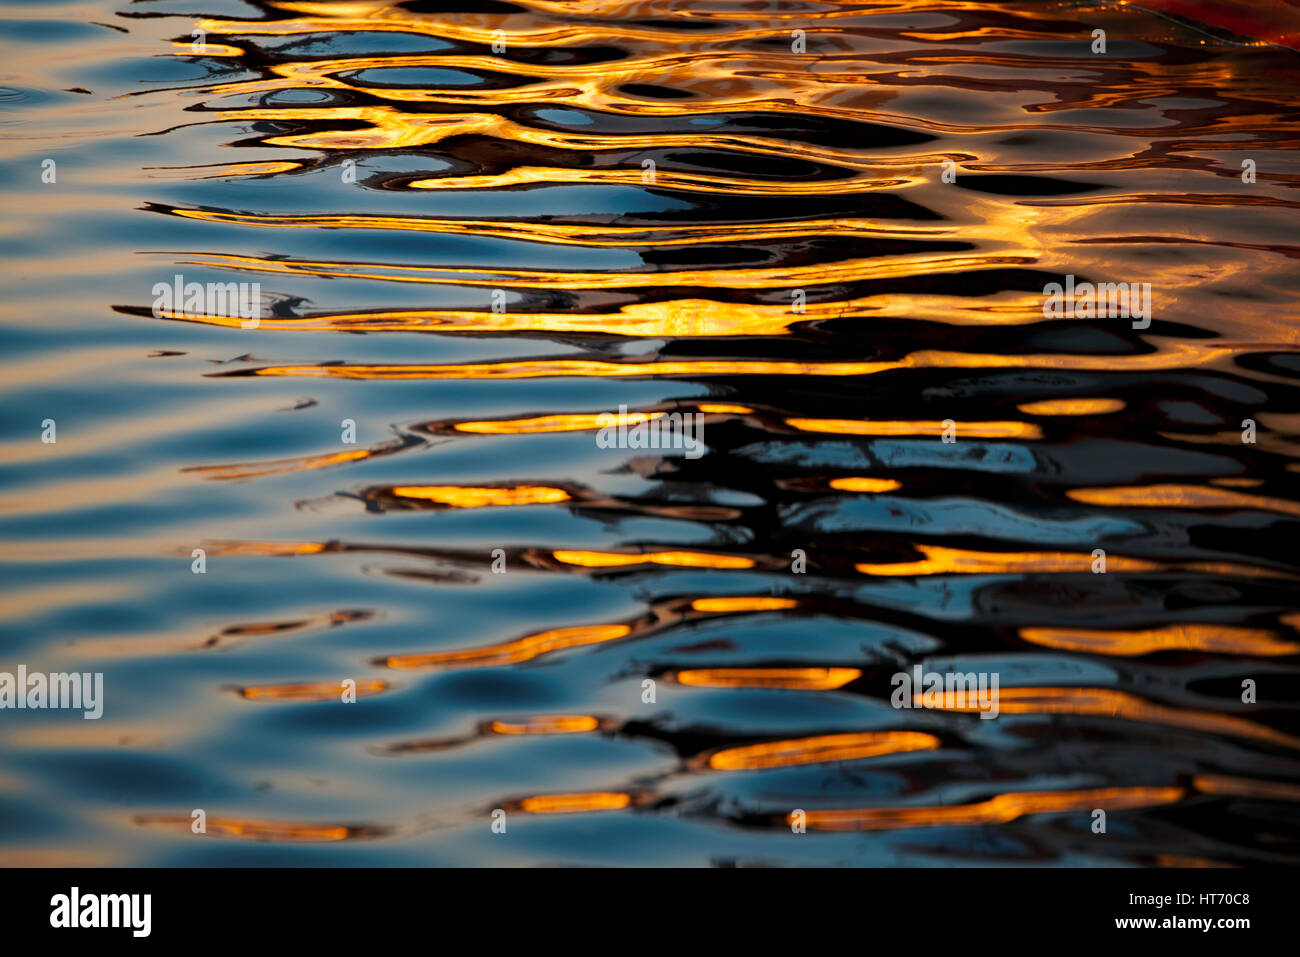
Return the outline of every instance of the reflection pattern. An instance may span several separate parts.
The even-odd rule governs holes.
[[[35,526],[6,522],[5,562],[36,560],[48,576],[6,613],[32,660],[105,671],[122,696],[103,723],[161,726],[161,739],[94,750],[74,731],[21,739],[0,766],[18,810],[54,819],[17,850],[69,854],[68,834],[93,832],[113,863],[786,864],[923,863],[1207,865],[1297,861],[1297,562],[1300,401],[1295,52],[1231,34],[1255,24],[1246,14],[1209,32],[1133,10],[1050,3],[524,0],[436,12],[422,2],[259,2],[125,5],[102,16],[131,30],[86,57],[162,66],[96,101],[95,121],[113,145],[98,180],[121,203],[98,211],[132,238],[110,267],[83,266],[89,355],[6,369],[31,381],[79,370],[107,394],[138,382],[154,411],[131,402],[97,425],[133,472],[85,484],[103,453],[69,447],[59,473],[12,440],[0,447],[34,520],[60,523],[49,552],[32,560]],[[174,273],[263,284],[271,313],[253,330],[232,318],[152,314],[143,291]],[[1001,674],[1000,716],[891,706],[892,675],[919,665]],[[1044,318],[1041,288],[1064,277],[1152,283],[1155,321]],[[593,435],[621,404],[638,423],[680,412],[703,414],[706,455],[598,447]],[[69,115],[35,102],[25,115],[42,150],[55,134],[92,139]],[[96,589],[120,567],[145,584],[136,596]],[[1103,841],[1088,831],[1096,807],[1116,821]],[[335,421],[357,421],[359,444],[339,446]],[[203,841],[188,826],[200,799],[211,812]],[[143,365],[119,351],[123,342],[160,350]],[[184,568],[196,546],[210,563],[203,579]],[[1096,26],[1109,33],[1109,56],[1088,50]],[[1258,162],[1257,183],[1240,181],[1243,158]],[[260,411],[223,413],[251,396]]]

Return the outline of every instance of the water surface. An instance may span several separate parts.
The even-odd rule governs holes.
[[[1297,863],[1300,483],[1298,56],[1249,16],[1192,23],[1133,8],[1066,4],[649,2],[337,3],[92,0],[4,4],[0,157],[6,290],[0,374],[1,669],[103,672],[105,715],[0,711],[0,862],[144,865],[1143,865]],[[892,676],[915,667],[1000,675],[1000,715],[891,707]],[[702,413],[706,454],[598,446],[597,417],[622,406],[641,414]],[[1064,279],[1152,284],[1153,319],[1044,318],[1043,289]],[[154,315],[154,284],[258,282],[266,313],[255,329],[227,316]]]

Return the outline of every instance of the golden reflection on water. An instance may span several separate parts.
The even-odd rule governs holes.
[[[373,680],[356,680],[353,689],[343,682],[325,682],[247,686],[236,689],[240,696],[247,699],[262,700],[297,700],[318,701],[341,700],[349,690],[353,690],[357,698],[377,694],[388,690],[391,686],[387,681]]]
[[[1198,791],[1207,794],[1254,798],[1295,803],[1300,803],[1300,786],[1279,782],[1241,779],[1222,775],[1205,774],[1196,776],[1193,780],[1193,785]]]
[[[600,414],[569,414],[565,415],[553,415],[515,420],[472,421],[455,423],[452,427],[457,431],[481,434],[526,434],[592,430],[602,426]],[[656,420],[663,413],[651,413],[629,412],[623,421],[629,426]]]
[[[381,662],[390,668],[409,669],[443,666],[478,667],[519,663],[559,650],[616,640],[630,634],[631,626],[623,624],[609,624],[550,629],[512,641],[467,650],[389,656]]]
[[[1219,55],[1164,21],[1139,54],[1093,58],[1069,5],[660,3],[655,0],[517,0],[518,11],[442,14],[389,2],[279,2],[233,14],[137,17],[133,38],[192,72],[104,100],[78,120],[148,138],[149,162],[102,198],[76,198],[78,216],[165,215],[171,238],[96,256],[60,255],[61,280],[107,282],[109,268],[197,270],[265,283],[277,309],[250,329],[237,317],[142,310],[139,290],[118,296],[115,339],[157,337],[159,392],[181,380],[220,398],[172,413],[130,413],[75,436],[77,451],[159,456],[148,473],[63,475],[22,490],[9,510],[39,519],[89,500],[104,509],[182,500],[178,525],[5,547],[19,562],[133,556],[183,565],[196,543],[242,570],[267,567],[265,610],[239,612],[117,582],[33,585],[13,607],[33,621],[71,606],[111,611],[69,643],[81,657],[208,656],[231,673],[217,714],[179,715],[176,727],[319,712],[350,690],[404,713],[356,750],[438,773],[462,746],[511,752],[521,778],[461,764],[470,797],[419,797],[545,815],[651,808],[665,758],[713,808],[780,829],[829,782],[897,771],[899,806],[808,810],[817,831],[1001,825],[1032,815],[1147,808],[1219,797],[1297,803],[1284,753],[1300,746],[1273,713],[1189,690],[1197,667],[1287,667],[1300,617],[1279,611],[1297,577],[1277,551],[1300,507],[1281,480],[1298,471],[1293,360],[1300,347],[1292,279],[1300,245],[1277,224],[1295,215],[1296,93],[1269,61]],[[1010,647],[1043,669],[1050,686],[1000,688],[1006,748],[985,748],[960,715],[897,714],[903,728],[825,733],[882,701],[881,675],[932,648],[979,656]],[[260,459],[292,425],[243,444],[211,431],[214,414],[243,422],[279,403],[301,378],[322,405],[391,425],[403,437],[371,447]],[[720,441],[701,462],[614,453],[593,466],[588,436],[626,398],[629,426],[697,410]],[[1038,288],[1066,274],[1153,283],[1155,323],[1049,321]],[[1070,730],[1116,721],[1171,784],[1142,785],[1099,748],[1095,779],[1123,785],[1063,790]],[[281,822],[262,810],[209,818],[212,836],[276,843],[387,837],[388,826]],[[13,359],[4,388],[85,379],[138,360],[136,347],[90,343],[75,353]],[[1255,745],[1274,763],[1207,773],[1201,751],[1158,748],[1141,724],[1231,740],[1225,766]],[[14,736],[27,747],[153,746],[130,724]],[[968,753],[990,765],[991,798],[944,801],[949,757]],[[496,541],[550,594],[540,600],[510,575],[469,599]],[[348,683],[317,643],[380,669],[444,672]],[[670,684],[671,707],[618,700],[611,689],[650,674]],[[739,773],[783,768],[813,792],[745,790]],[[1148,833],[1138,859],[1167,866],[1214,865],[1220,853],[1157,853]],[[0,460],[35,470],[63,451],[4,441]],[[300,656],[299,681],[270,681],[262,649]],[[599,776],[560,749],[628,748]],[[454,722],[417,710],[464,678]],[[1082,665],[1112,668],[1120,688],[1073,687]],[[67,227],[57,202],[15,197],[16,209]],[[405,567],[340,578],[372,554],[401,557]],[[191,818],[170,812],[133,820],[186,835]],[[1119,528],[1100,577],[1089,540]],[[543,702],[478,697],[515,688],[556,694]],[[1238,180],[1244,153],[1260,158],[1259,184]],[[435,51],[391,52],[414,36],[438,41]],[[137,629],[123,599],[163,618]],[[1248,449],[1236,424],[1249,412],[1261,432]],[[202,58],[182,39],[193,27],[208,34]],[[286,753],[278,726],[246,724]],[[811,28],[808,53],[790,49],[791,30]],[[795,548],[807,553],[809,572],[787,578]],[[345,159],[362,177],[332,194]],[[331,604],[354,589],[373,611]],[[502,313],[485,305],[497,288],[514,296]],[[484,466],[461,485],[458,454]],[[331,561],[259,564],[261,558],[310,556]],[[541,778],[532,753],[560,754]],[[253,503],[236,528],[214,521]],[[325,505],[354,505],[339,527]],[[467,608],[486,617],[458,637]]]
[[[277,474],[305,469],[322,468],[365,459],[381,453],[372,450],[362,449],[266,462],[255,465],[193,466],[186,470],[203,474],[206,478],[218,480],[241,479]]]
[[[1091,572],[1097,565],[1098,557],[1090,553],[978,552],[920,543],[914,547],[926,557],[918,561],[883,563],[858,563],[855,567],[861,574],[877,576],[900,576],[962,574],[1059,573],[1076,573]],[[1252,577],[1273,576],[1289,577],[1284,573],[1267,569],[1229,563],[1191,562],[1161,562],[1110,554],[1104,559],[1107,571],[1136,572],[1181,569]]]
[[[457,508],[470,508],[546,504],[563,502],[569,499],[569,494],[563,489],[534,486],[524,486],[504,488],[480,488],[456,486],[396,486],[390,492],[400,498],[428,501]]]
[[[1300,517],[1300,503],[1280,498],[1255,496],[1217,488],[1175,485],[1153,485],[1151,486],[1071,489],[1066,493],[1074,500],[1094,505],[1109,505],[1125,507],[1188,508],[1240,508],[1272,511]]]
[[[713,669],[689,669],[676,672],[673,676],[677,682],[688,686],[721,688],[726,687],[765,688],[783,688],[801,690],[832,690],[840,688],[859,678],[863,672],[855,668],[717,668]]]
[[[703,612],[728,613],[736,613],[790,609],[797,607],[798,601],[794,599],[759,596],[751,597],[703,598],[692,600],[691,609]]]
[[[518,804],[519,810],[529,813],[542,814],[559,814],[622,809],[629,807],[632,803],[632,796],[626,793],[612,792],[594,792],[540,795],[524,798]]]
[[[1234,715],[1172,707],[1145,700],[1136,695],[1111,689],[1051,687],[1013,688],[1001,687],[998,693],[998,710],[1004,714],[1070,714],[1106,717],[1131,721],[1166,725],[1188,730],[1260,741],[1290,749],[1300,748],[1300,738]],[[955,700],[926,705],[952,711],[967,712],[980,710],[980,705]],[[922,703],[919,694],[916,698],[917,707]]]
[[[898,278],[902,274],[921,273],[927,275],[962,272],[988,263],[983,257],[959,256],[910,260],[905,266],[866,260],[793,267],[658,271],[642,273],[555,271],[410,266],[393,264],[295,260],[291,262],[223,254],[209,254],[182,264],[251,270],[262,273],[373,280],[418,284],[549,289],[559,287],[575,290],[606,290],[645,287],[703,287],[759,289],[787,289],[818,284]],[[725,310],[727,304],[701,300],[700,305]],[[748,306],[746,314],[756,311]]]
[[[585,551],[564,550],[554,552],[554,557],[562,563],[587,567],[615,567],[651,564],[685,567],[728,569],[745,569],[754,567],[754,561],[740,556],[720,555],[692,552],[666,552],[635,554],[605,553]]]
[[[563,734],[580,733],[595,730],[601,725],[599,719],[593,716],[583,715],[555,715],[553,716],[539,716],[521,721],[492,721],[487,727],[492,733],[506,735],[554,734]]]
[[[1254,656],[1288,655],[1300,653],[1300,643],[1280,640],[1272,631],[1220,625],[1188,624],[1140,630],[1114,630],[1079,628],[1021,628],[1018,635],[1026,641],[1048,647],[1087,653],[1123,656],[1135,656],[1170,650],[1192,650]]]
[[[830,488],[844,491],[870,493],[874,494],[898,490],[902,485],[898,480],[867,477],[845,477],[832,480],[828,483]]]
[[[339,310],[265,320],[259,333],[324,331],[595,335],[675,338],[790,337],[809,325],[856,316],[900,314],[953,326],[1026,326],[1043,322],[1039,296],[1008,290],[996,301],[969,302],[951,295],[853,292],[853,284],[1038,265],[1054,259],[1053,245],[1097,242],[1094,231],[1073,224],[1097,199],[1038,198],[983,209],[981,222],[912,224],[857,216],[751,223],[620,225],[358,213],[258,213],[170,207],[172,215],[195,221],[272,230],[370,230],[614,250],[688,249],[697,244],[800,242],[812,236],[858,242],[960,238],[982,245],[978,252],[908,253],[779,266],[600,271],[442,267],[206,253],[187,262],[259,273],[442,286],[629,293],[648,287],[682,294],[571,312],[524,305],[499,314],[472,307]],[[526,83],[503,89],[363,87],[376,106],[244,107],[219,116],[243,122],[315,122],[316,128],[267,136],[266,145],[356,153],[429,147],[475,136],[594,157],[589,168],[522,162],[500,171],[412,178],[404,186],[426,192],[509,189],[533,185],[640,186],[641,170],[600,160],[602,152],[686,147],[760,156],[791,156],[834,166],[839,176],[815,184],[826,197],[903,191],[927,184],[944,151],[927,149],[905,157],[865,155],[853,149],[745,134],[573,131],[540,128],[494,112],[512,104],[539,103],[633,117],[680,115],[682,104],[648,101],[621,88],[644,77],[691,94],[696,116],[748,108],[842,119],[878,117],[894,92],[873,84],[873,60],[841,51],[839,73],[808,70],[818,56],[771,58],[711,51],[709,33],[692,42],[672,30],[615,22],[554,23],[488,14],[451,21],[384,4],[279,3],[302,16],[267,22],[201,20],[204,30],[257,37],[349,30],[402,31],[488,45],[503,29],[510,43],[537,48],[620,42],[631,56],[614,64],[528,63]],[[458,363],[258,364],[251,375],[363,380],[710,377],[739,376],[858,377],[912,370],[1034,370],[1138,374],[1215,368],[1267,347],[1295,347],[1295,329],[1251,321],[1252,335],[1206,341],[1148,338],[1141,350],[1109,355],[922,349],[867,360],[715,357],[681,359],[532,358]],[[1059,791],[1010,791],[975,803],[808,811],[807,825],[820,831],[1004,824],[1028,815],[1157,807],[1184,800],[1184,787],[1110,787]],[[1271,658],[1300,651],[1269,629],[1197,623],[1133,629],[1025,626],[1016,631],[1024,642],[1061,651],[1132,658],[1168,650]],[[1152,723],[1294,748],[1300,740],[1243,717],[1158,704],[1111,688],[1002,688],[999,707],[1008,715],[1068,714]],[[916,730],[816,735],[706,750],[693,764],[712,771],[744,771],[832,763],[939,749],[939,738]],[[857,561],[856,572],[881,577],[1096,572],[1090,550],[987,551],[918,542],[916,561]],[[636,621],[554,628],[476,648],[387,656],[380,663],[395,669],[515,665],[555,652],[644,636],[659,626]],[[951,427],[959,438],[1042,443],[1045,425],[1002,418],[834,418],[764,413],[772,424],[815,436],[940,437]],[[1069,500],[1097,508],[1239,508],[1295,515],[1300,506],[1283,498],[1230,491],[1259,481],[1221,476],[1202,486],[1162,484],[1063,489]],[[379,486],[364,493],[372,501],[396,498],[457,508],[598,502],[602,497],[586,487],[505,484]],[[741,688],[815,692],[842,690],[864,676],[853,667],[708,667],[674,669],[665,674],[685,688]],[[705,549],[584,547],[543,550],[554,565],[593,570],[668,568],[755,570],[766,563]],[[244,97],[282,90],[356,90],[347,73],[387,67],[389,56],[353,56],[275,63],[259,78],[218,84],[217,94]],[[1139,59],[1126,61],[1125,85],[1099,90],[1070,89],[1034,107],[1045,112],[1118,107],[1132,99],[1180,95],[1161,69]],[[516,436],[594,431],[604,424],[597,413],[551,413],[426,423],[432,434]],[[684,195],[806,196],[810,184],[735,174],[662,169],[654,185]],[[1248,561],[1154,559],[1112,552],[1105,559],[1110,574],[1186,573],[1251,579],[1288,576]],[[631,808],[638,799],[626,790],[536,794],[510,805],[529,814],[566,814]],[[785,37],[800,11],[764,11],[766,26],[741,24],[740,11],[700,7],[674,13],[726,26],[729,42]],[[693,598],[666,618],[780,612],[801,607],[799,598],[753,595]],[[1112,415],[1130,408],[1125,398],[1063,396],[1016,403],[1020,414],[1047,419]],[[538,715],[484,723],[479,733],[514,736],[585,733],[602,727],[591,715]],[[210,477],[246,477],[360,461],[387,449],[206,469]],[[1185,204],[1232,207],[1244,201],[1237,194],[1119,192],[1104,199],[1108,208]],[[1292,785],[1199,774],[1190,787],[1198,793],[1297,800]],[[838,475],[816,482],[782,479],[783,487],[865,494],[900,492],[906,483],[887,475]],[[786,303],[720,301],[723,290],[777,291],[833,283],[841,291],[795,312]],[[503,65],[495,56],[403,55],[403,67],[496,71]],[[625,5],[598,0],[569,4],[522,0],[531,10],[568,16],[626,16]],[[945,43],[976,40],[982,31],[961,26],[903,32]],[[1178,268],[1146,259],[1142,268],[1160,290],[1179,287]],[[709,415],[754,417],[753,405],[703,401],[694,407]],[[827,6],[818,29],[834,43],[837,19],[855,11]],[[1201,83],[1239,81],[1208,62],[1194,69]],[[1231,445],[1236,433],[1185,435],[1188,442]],[[982,53],[972,64],[1017,68],[1016,58]],[[393,747],[417,753],[456,745],[443,739]],[[1165,854],[1156,863],[1214,865],[1208,858]],[[631,412],[628,425],[660,419],[664,408]],[[418,113],[419,104],[459,105],[460,112]],[[1220,124],[1223,137],[1246,121],[1231,115]],[[230,175],[255,175],[255,164],[230,165]],[[1035,33],[1003,28],[1002,36],[1033,41]],[[937,69],[937,60],[910,63],[914,73]],[[239,57],[241,48],[225,44],[213,56]],[[229,326],[222,317],[173,317]],[[980,12],[980,5],[947,4],[947,10]],[[1223,324],[1243,329],[1238,309]]]
[[[1176,787],[1119,787],[1064,791],[1013,792],[1001,794],[982,802],[963,805],[806,810],[806,827],[822,830],[879,830],[900,828],[1005,824],[1026,815],[1090,811],[1099,807],[1111,811],[1157,806],[1178,802],[1184,795],[1184,789]],[[787,820],[793,823],[797,819],[792,811]]]
[[[658,612],[664,621],[652,622],[642,618],[631,622],[573,626],[549,629],[512,640],[479,647],[441,652],[390,655],[377,660],[378,664],[397,669],[489,667],[516,664],[567,649],[614,641],[651,631],[684,616],[683,611],[694,617],[705,615],[729,615],[789,609],[799,606],[797,600],[763,596],[691,599],[682,612],[662,609]]]
[[[453,235],[471,235],[585,247],[593,246],[636,249],[672,246],[690,246],[705,238],[711,242],[746,242],[758,240],[795,239],[811,233],[848,237],[864,236],[922,236],[931,234],[926,228],[879,224],[873,221],[849,218],[835,221],[810,220],[773,224],[751,224],[643,226],[619,227],[493,220],[426,219],[392,216],[316,214],[269,216],[168,207],[168,213],[184,218],[216,223],[283,228],[347,228],[430,232]]]
[[[1069,399],[1047,400],[1020,404],[1018,408],[1027,414],[1047,416],[1067,416],[1108,414],[1122,410],[1126,404],[1123,400],[1115,399],[1098,398],[1096,399]]]
[[[788,425],[802,431],[831,433],[851,435],[919,435],[942,436],[947,431],[964,437],[1037,439],[1042,437],[1041,429],[1034,424],[1017,422],[954,422],[950,424],[944,422],[866,421],[794,418],[785,420]]]
[[[712,770],[748,770],[850,760],[938,748],[940,743],[933,735],[917,732],[868,732],[864,733],[832,735],[765,743],[719,750],[708,756],[707,765]]]
[[[213,816],[205,818],[203,835],[215,838],[234,838],[256,841],[279,842],[331,842],[378,838],[388,833],[385,828],[362,825],[330,825],[249,820]],[[190,816],[148,815],[136,815],[136,823],[145,826],[161,826],[191,834],[194,821]]]
[[[240,555],[263,556],[287,556],[317,554],[327,551],[328,547],[326,543],[314,542],[206,542],[205,547],[209,553],[236,556]]]
[[[758,360],[688,360],[644,362],[561,359],[514,360],[489,363],[430,364],[272,365],[249,370],[249,374],[261,376],[321,377],[349,379],[509,379],[557,376],[630,377],[764,375],[861,376],[903,369],[938,368],[969,369],[1024,368],[1131,371],[1149,371],[1215,364],[1234,355],[1267,349],[1267,344],[1209,346],[1197,343],[1178,343],[1156,352],[1135,356],[1045,355],[1024,356],[920,351],[895,361],[814,362]],[[1027,429],[1031,424],[1017,424]]]

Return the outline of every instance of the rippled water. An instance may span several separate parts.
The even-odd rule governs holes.
[[[1159,864],[1298,862],[1300,403],[1297,52],[1242,36],[1260,12],[1196,25],[1136,9],[1068,4],[645,2],[354,3],[91,0],[3,5],[3,247],[7,292],[0,371],[4,613],[0,668],[104,673],[105,714],[0,711],[0,862],[118,864]],[[1000,675],[1000,715],[891,707],[892,675],[914,667]],[[1066,279],[1151,283],[1153,320],[1043,317],[1044,286]],[[639,413],[702,413],[706,453],[599,447],[598,416],[622,406]],[[154,309],[154,284],[185,281],[260,283],[262,323]],[[1267,39],[1296,36],[1277,2]]]

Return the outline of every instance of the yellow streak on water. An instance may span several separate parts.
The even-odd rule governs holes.
[[[204,836],[235,838],[259,841],[290,842],[333,842],[379,836],[383,831],[378,828],[343,825],[293,823],[208,816],[206,820]],[[135,823],[145,826],[168,826],[191,833],[193,820],[190,816],[168,815],[136,815]]]
[[[902,487],[898,480],[867,477],[843,477],[834,479],[829,482],[830,488],[846,491],[869,493],[882,493],[896,490]]]
[[[248,686],[236,689],[242,698],[250,699],[291,700],[341,700],[347,689],[343,682],[326,682]],[[381,680],[355,680],[355,695],[359,697],[380,693],[387,690],[391,687],[388,682]]]
[[[919,561],[884,563],[857,563],[855,569],[864,574],[878,576],[901,576],[947,574],[978,574],[1024,572],[1077,572],[1090,571],[1095,560],[1090,553],[1047,552],[980,552],[919,543],[915,547],[926,557]],[[1162,567],[1159,563],[1108,554],[1106,560],[1108,570],[1135,572],[1156,570]]]
[[[802,431],[856,435],[942,435],[948,427],[941,421],[906,421],[787,418],[786,424]],[[1006,422],[955,422],[956,436],[988,438],[1008,438],[1037,439],[1042,438],[1041,429],[1035,424],[1010,421]]]
[[[905,576],[951,574],[1067,573],[1091,572],[1097,559],[1090,553],[1052,552],[982,552],[918,543],[915,548],[925,556],[924,560],[886,563],[859,563],[854,566],[859,573],[876,576]],[[1294,577],[1281,572],[1232,563],[1206,562],[1167,563],[1107,554],[1105,560],[1106,571],[1143,572],[1177,569],[1255,577]]]
[[[483,488],[452,486],[397,486],[392,489],[392,494],[402,498],[430,501],[458,508],[470,508],[546,504],[569,501],[570,495],[562,489],[540,486],[523,486],[508,488]]]
[[[754,567],[755,563],[752,559],[736,556],[680,551],[628,554],[624,553],[565,550],[558,550],[553,553],[555,558],[562,563],[587,567],[613,567],[645,564],[724,569],[744,569]]]
[[[877,830],[919,827],[988,825],[1006,823],[1026,815],[1086,811],[1101,807],[1110,811],[1155,806],[1177,802],[1184,796],[1184,789],[1177,787],[1130,787],[1061,791],[1010,792],[998,795],[986,801],[973,804],[909,807],[806,810],[806,825],[811,828],[829,830]],[[789,824],[797,820],[793,812],[786,817]]]
[[[751,597],[726,597],[694,599],[690,605],[694,611],[724,613],[779,610],[797,607],[798,602],[793,599],[758,596]]]
[[[959,273],[989,265],[988,256],[930,255],[921,254],[899,257],[898,261],[874,259],[822,262],[806,266],[736,267],[721,269],[685,269],[636,272],[589,272],[441,266],[415,266],[385,263],[359,263],[297,259],[290,261],[243,255],[207,253],[181,263],[214,268],[239,268],[271,273],[440,285],[532,288],[603,289],[705,287],[728,289],[786,289],[806,285],[899,278],[920,272],[929,275],[948,272]],[[743,306],[745,313],[760,312],[757,306]],[[709,301],[712,306],[725,309],[728,304]]]
[[[685,223],[668,226],[617,226],[508,221],[346,214],[266,215],[168,207],[170,212],[183,218],[236,225],[284,228],[346,228],[429,232],[456,235],[472,235],[562,245],[632,248],[687,246],[704,241],[711,243],[803,238],[810,235],[852,237],[928,237],[936,234],[933,229],[878,224],[870,220],[850,218],[839,220],[799,220],[775,224],[736,224],[702,225]],[[807,304],[810,311],[818,304]]]
[[[518,311],[504,314],[472,310],[406,310],[332,314],[302,318],[261,318],[256,330],[267,332],[311,332],[325,330],[379,332],[438,331],[457,332],[559,332],[616,333],[639,336],[672,336],[787,335],[791,324],[812,319],[839,317],[854,308],[852,302],[835,302],[807,308],[804,314],[792,315],[786,307],[724,303],[699,298],[625,304],[616,313],[559,313]],[[209,314],[169,314],[165,318],[228,328],[241,328],[241,318]]]
[[[1262,656],[1287,655],[1300,652],[1300,643],[1283,641],[1267,630],[1219,625],[1188,624],[1141,630],[1119,630],[1074,628],[1026,627],[1019,630],[1020,638],[1035,644],[1078,652],[1122,656],[1135,656],[1169,650],[1192,650],[1216,653]]]
[[[512,641],[476,648],[454,651],[388,656],[382,663],[394,669],[411,669],[444,666],[458,667],[504,665],[530,660],[544,654],[569,648],[615,640],[631,633],[630,626],[622,624],[608,624],[550,629]]]
[[[763,743],[717,751],[708,757],[708,767],[714,770],[747,770],[852,760],[919,750],[937,749],[940,745],[939,738],[919,732],[895,731],[830,735]]]
[[[1125,406],[1125,401],[1118,399],[1097,398],[1099,399],[1069,399],[1047,400],[1020,404],[1017,409],[1027,414],[1047,416],[1069,416],[1107,414],[1122,410]]]
[[[253,542],[231,542],[203,543],[209,554],[267,556],[285,556],[323,553],[327,547],[325,543],[313,542]]]
[[[319,377],[354,379],[484,379],[558,376],[633,377],[731,375],[798,375],[843,376],[867,375],[907,368],[1041,368],[1130,372],[1210,365],[1240,353],[1259,351],[1268,348],[1267,344],[1224,345],[1182,342],[1169,345],[1166,350],[1136,356],[1102,356],[1059,354],[1030,355],[1026,356],[920,351],[896,361],[815,362],[755,360],[688,360],[649,362],[614,362],[568,359],[531,359],[487,363],[386,365],[382,364],[269,366],[251,370],[253,375]]]
[[[1221,775],[1198,775],[1193,778],[1193,787],[1202,793],[1226,796],[1246,797],[1295,803],[1300,803],[1300,786],[1291,783],[1245,779]]]
[[[755,410],[747,406],[721,403],[701,403],[697,407],[700,412],[711,414],[735,414],[742,415],[751,413]]]
[[[347,451],[243,465],[207,466],[188,467],[182,471],[201,473],[207,478],[217,480],[241,479],[307,469],[323,468],[369,458],[378,452],[369,448]]]
[[[553,716],[538,716],[518,721],[508,721],[496,720],[489,723],[488,730],[496,734],[509,735],[556,734],[581,733],[596,730],[600,724],[599,719],[593,716],[583,715],[557,715]]]
[[[609,413],[594,414],[561,414],[522,419],[504,420],[471,421],[455,423],[452,427],[457,431],[479,434],[526,434],[593,430],[601,427],[608,419]],[[625,421],[629,426],[659,419],[664,413],[628,412]]]
[[[519,802],[519,809],[525,812],[542,814],[576,813],[600,810],[615,810],[625,808],[631,805],[632,801],[629,794],[617,792],[593,792],[589,793],[577,793],[542,795],[525,798]]]
[[[696,687],[714,687],[781,688],[797,690],[832,690],[837,689],[861,677],[862,671],[851,668],[719,668],[687,670],[678,671],[674,676],[680,684]]]
[[[1085,688],[1039,687],[1035,688],[1001,688],[997,695],[999,711],[1005,714],[1072,714],[1110,717],[1138,722],[1168,725],[1188,730],[1251,739],[1293,749],[1300,748],[1300,739],[1258,723],[1230,715],[1176,708],[1150,702],[1131,694],[1111,689]],[[938,706],[943,710],[970,712],[979,710],[979,705],[942,703]]]
[[[1232,508],[1262,510],[1300,516],[1300,503],[1280,498],[1255,496],[1214,487],[1165,484],[1144,486],[1074,489],[1067,493],[1071,499],[1089,504],[1129,507],[1181,508]]]
[[[518,167],[502,174],[416,180],[410,184],[413,188],[438,190],[461,189],[498,189],[538,183],[578,183],[608,185],[644,185],[643,173],[636,170],[580,170],[549,167]],[[805,195],[807,186],[799,183],[776,183],[766,180],[664,171],[656,174],[655,185],[685,191],[714,192],[720,184],[756,195]],[[824,194],[855,194],[874,189],[896,188],[907,184],[906,180],[847,177],[841,180],[822,184],[820,190]],[[592,150],[601,148],[606,137],[590,137],[539,135],[531,131],[527,135],[519,133],[518,138],[569,149]],[[651,136],[621,138],[623,148],[648,148],[685,145],[696,140],[694,136],[659,134]],[[422,136],[410,134],[402,123],[401,145],[427,144],[461,132],[442,129],[428,131]],[[299,146],[312,145],[316,148],[325,148],[321,135],[271,138],[267,141]],[[735,139],[703,136],[698,138],[714,148],[737,145]],[[484,123],[473,126],[474,131],[489,130],[489,135],[503,135],[499,123]],[[751,148],[749,152],[768,152]]]

